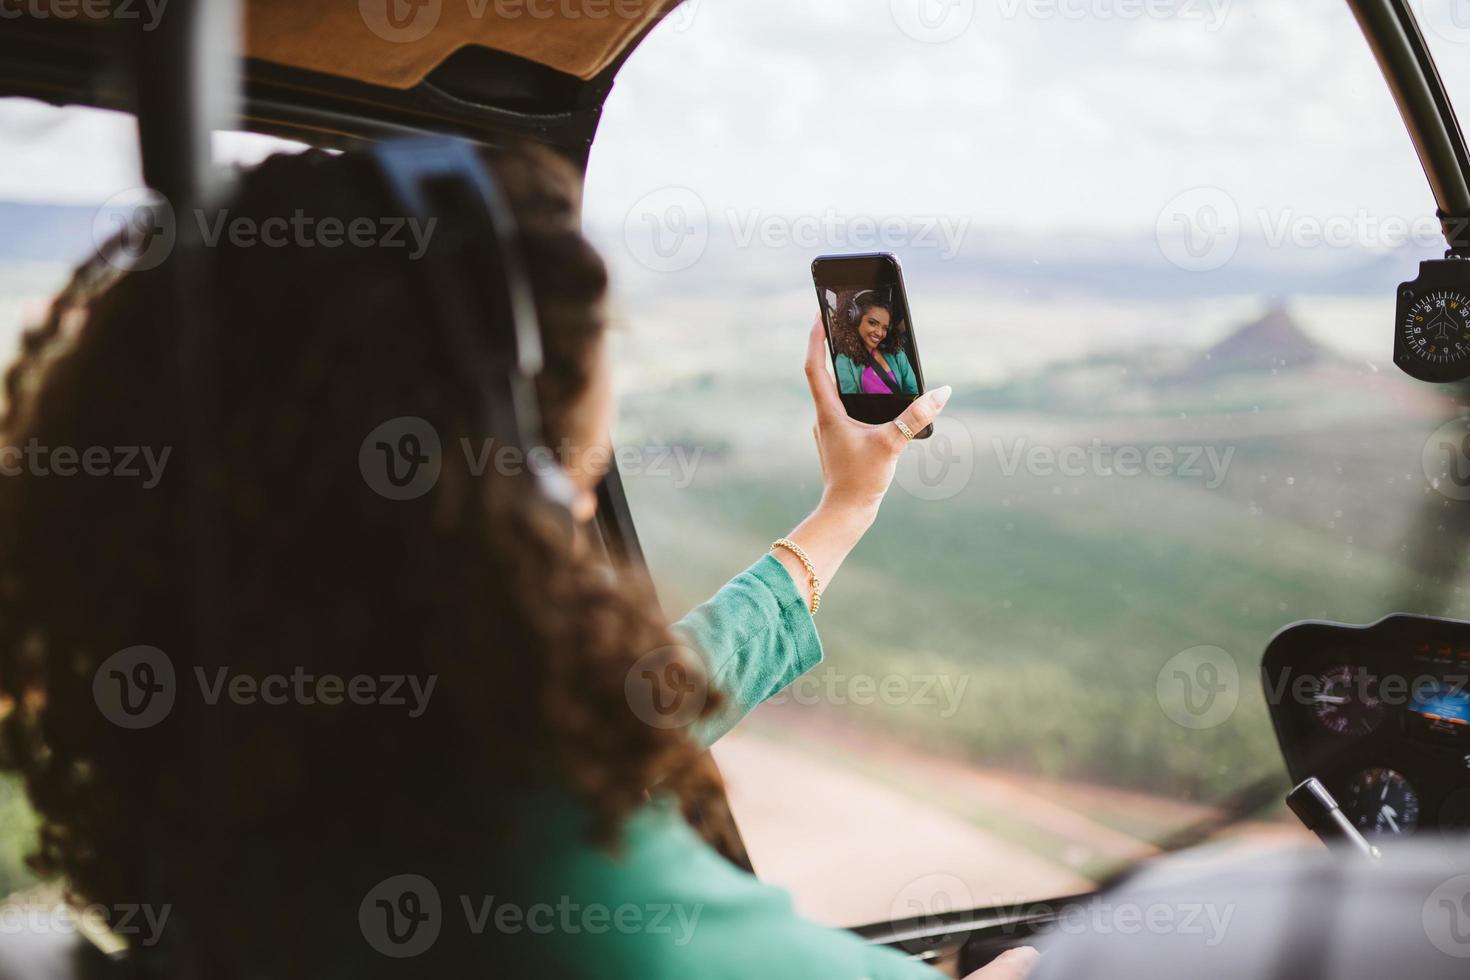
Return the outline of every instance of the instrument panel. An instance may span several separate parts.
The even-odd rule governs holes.
[[[1304,621],[1285,628],[1269,643],[1262,662],[1262,682],[1277,738],[1294,784],[1315,775],[1335,797],[1344,813],[1366,836],[1388,839],[1435,833],[1453,836],[1470,830],[1470,622],[1397,614],[1367,626]]]

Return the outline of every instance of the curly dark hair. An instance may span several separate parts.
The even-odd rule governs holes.
[[[888,333],[877,349],[884,354],[894,353],[904,350],[907,327],[899,306],[887,295],[871,289],[855,289],[839,292],[833,314],[835,328],[832,333],[834,347],[837,353],[846,355],[860,365],[868,363],[868,351],[856,327],[863,313],[875,308],[888,311],[890,321]],[[855,322],[847,313],[854,304],[858,308],[859,319]]]
[[[178,365],[182,329],[169,310],[168,269],[124,269],[118,241],[81,267],[33,331],[5,379],[4,446],[173,448],[158,485],[115,477],[23,475],[0,480],[0,766],[22,773],[42,825],[36,869],[64,877],[74,899],[113,907],[125,903],[169,904],[174,915],[157,953],[202,957],[212,976],[319,976],[321,903],[350,903],[387,874],[517,847],[510,813],[523,792],[565,786],[588,805],[589,833],[604,843],[656,783],[692,810],[716,797],[719,776],[685,732],[646,725],[630,708],[624,679],[643,652],[675,643],[642,576],[609,574],[607,561],[520,500],[514,482],[449,464],[461,440],[476,438],[472,394],[428,312],[413,264],[403,248],[248,247],[225,240],[205,251],[216,339],[195,380],[207,403],[189,401]],[[548,150],[515,147],[492,159],[512,207],[543,330],[547,366],[536,384],[549,446],[573,435],[577,401],[589,388],[604,327],[605,265],[579,231],[579,184],[571,168]],[[303,214],[316,221],[393,217],[365,156],[314,151],[273,157],[240,177],[228,207],[231,220]],[[421,717],[379,704],[211,704],[191,689],[204,665],[236,675],[433,676],[438,684]],[[414,500],[387,500],[366,485],[357,458],[364,436],[385,420],[409,415],[429,421],[443,440],[445,467],[433,490]],[[165,651],[180,681],[178,702],[160,723],[133,731],[111,723],[94,700],[93,677],[109,655],[137,644]],[[197,532],[190,500],[212,500],[208,591],[196,581]],[[209,453],[190,452],[190,412],[215,420]]]

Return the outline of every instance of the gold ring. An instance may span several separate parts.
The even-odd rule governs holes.
[[[907,424],[900,418],[892,420],[899,430],[907,440],[911,440],[915,437],[913,432]]]

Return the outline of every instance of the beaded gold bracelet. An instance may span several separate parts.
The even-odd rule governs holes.
[[[812,592],[812,596],[809,607],[810,614],[815,615],[819,609],[822,590],[822,586],[811,561],[803,548],[790,539],[783,537],[772,543],[772,549],[783,548],[791,552],[801,563],[807,572]]]

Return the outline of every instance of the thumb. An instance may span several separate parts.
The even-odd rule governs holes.
[[[952,394],[952,387],[947,385],[930,391],[915,399],[899,417],[916,436],[924,429],[928,427],[940,413]]]

